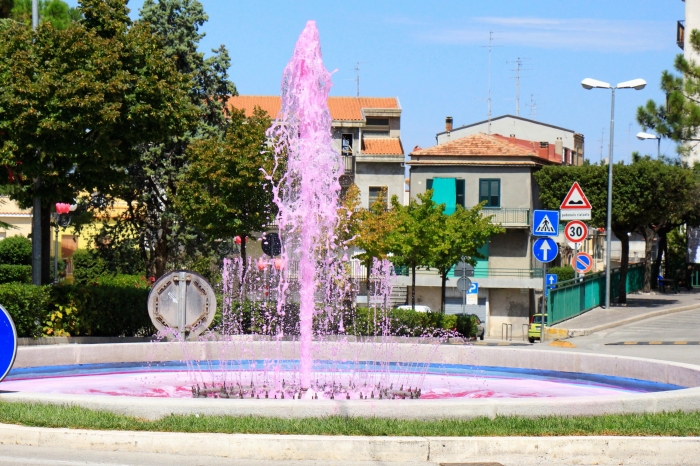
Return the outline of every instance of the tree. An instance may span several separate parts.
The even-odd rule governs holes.
[[[49,223],[51,206],[56,202],[74,199],[81,192],[105,191],[127,179],[129,175],[124,168],[134,159],[133,146],[160,140],[183,132],[182,122],[194,111],[186,99],[188,83],[176,69],[171,58],[164,53],[158,41],[143,24],[131,25],[124,0],[82,0],[79,9],[83,16],[81,22],[73,22],[64,30],[57,29],[49,22],[43,22],[35,32],[14,21],[0,21],[0,126],[0,164],[8,166],[16,176],[9,195],[25,207],[31,206],[33,197],[41,197],[42,237],[42,281],[49,281]]]
[[[51,23],[54,28],[59,29],[67,29],[72,22],[80,20],[81,16],[78,9],[70,7],[62,0],[39,0],[38,5],[40,23],[46,21]],[[23,24],[27,27],[31,27],[32,23],[32,0],[14,0],[10,16]]]
[[[410,267],[412,277],[411,292],[411,301],[413,309],[415,309],[415,295],[416,269],[428,263],[430,255],[431,245],[430,241],[438,233],[434,230],[440,225],[439,219],[441,212],[432,201],[432,189],[418,196],[420,203],[415,199],[411,199],[408,205],[404,206],[399,203],[396,196],[392,196],[392,209],[395,220],[395,227],[389,235],[389,251],[393,254],[389,259],[396,265]]]
[[[161,40],[166,54],[174,59],[177,72],[188,81],[187,101],[196,110],[185,119],[187,131],[170,135],[166,138],[157,138],[134,145],[139,157],[127,169],[130,176],[128,182],[114,187],[106,194],[108,205],[117,199],[126,201],[129,207],[114,225],[107,226],[102,234],[121,239],[110,244],[120,248],[120,242],[132,242],[136,236],[148,275],[157,278],[164,274],[169,262],[180,253],[192,254],[211,247],[209,238],[186,221],[175,206],[179,187],[189,165],[187,149],[194,141],[204,138],[221,138],[227,125],[224,104],[229,96],[237,93],[226,72],[231,62],[223,45],[208,58],[198,51],[198,43],[205,35],[198,30],[208,19],[200,2],[195,0],[145,0],[138,23]]]
[[[681,76],[675,75],[668,71],[663,71],[661,79],[661,90],[666,94],[666,102],[659,104],[650,99],[645,105],[637,108],[637,120],[644,129],[651,128],[660,136],[677,142],[698,141],[698,134],[700,130],[700,71],[700,65],[692,61],[687,61],[682,53],[675,57],[674,68]],[[700,53],[700,31],[693,29],[690,34],[690,45],[696,53]],[[690,146],[679,146],[680,154],[687,154],[690,149]]]
[[[454,213],[450,215],[444,215],[445,204],[435,204],[427,193],[421,198],[421,202],[432,204],[426,209],[439,211],[439,215],[429,217],[433,224],[431,230],[432,235],[428,240],[430,247],[427,266],[436,268],[441,277],[441,312],[445,312],[445,297],[447,274],[464,256],[468,257],[467,262],[476,266],[476,258],[485,258],[477,250],[488,241],[490,236],[504,232],[503,228],[492,223],[490,216],[484,217],[482,213],[483,204],[479,204],[467,210],[458,204]]]
[[[184,176],[177,184],[178,191],[176,206],[186,220],[210,236],[220,239],[238,236],[242,237],[241,254],[245,265],[245,238],[255,231],[263,231],[273,215],[271,180],[267,178],[266,173],[272,173],[275,162],[274,151],[266,143],[266,132],[272,122],[264,111],[256,107],[252,116],[247,118],[242,110],[232,109],[230,123],[223,140],[215,137],[192,142],[188,150],[189,165]]]
[[[370,277],[373,259],[386,259],[387,255],[390,251],[390,235],[396,226],[395,221],[395,215],[393,211],[387,210],[384,201],[386,194],[384,191],[368,209],[361,209],[356,213],[357,225],[357,232],[350,244],[365,251],[354,256],[363,263],[366,268],[367,273],[366,278],[366,285],[369,294]]]

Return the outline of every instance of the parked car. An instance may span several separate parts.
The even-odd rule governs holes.
[[[536,339],[538,339],[541,341],[541,334],[542,314],[538,313],[532,317],[528,331],[528,341],[533,344]],[[547,323],[547,317],[545,314],[545,326]]]
[[[415,305],[415,311],[417,312],[426,313],[432,312],[431,308],[429,306],[423,305]],[[413,309],[412,305],[401,305],[397,307],[397,309],[402,310],[411,310]]]

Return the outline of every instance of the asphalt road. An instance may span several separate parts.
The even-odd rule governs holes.
[[[606,345],[606,343],[631,342],[673,342],[700,341],[700,310],[692,310],[648,319],[602,331],[588,336],[571,338],[565,341],[575,344],[576,348],[551,347],[547,341],[543,344],[535,344],[529,348],[548,349],[559,351],[578,351],[656,359],[687,363],[700,365],[700,345]]]

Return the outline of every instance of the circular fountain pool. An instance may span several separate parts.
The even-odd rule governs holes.
[[[132,363],[45,366],[13,369],[1,386],[4,391],[83,395],[183,398],[201,397],[220,398],[242,398],[331,399],[391,399],[522,398],[592,396],[656,392],[682,389],[682,386],[627,378],[583,373],[450,364],[431,364],[421,367],[420,372],[411,372],[412,366],[391,364],[380,367],[368,362],[347,363],[330,361],[316,362],[313,369],[317,379],[309,390],[299,391],[294,377],[298,372],[298,362],[292,360],[277,362],[275,371],[265,371],[266,361],[259,360],[225,363],[212,362],[194,372],[192,366],[180,362]],[[393,383],[392,376],[400,375],[405,384]]]

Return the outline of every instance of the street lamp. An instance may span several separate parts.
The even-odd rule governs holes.
[[[58,283],[58,271],[59,239],[59,227],[66,228],[71,222],[70,213],[76,210],[77,206],[78,205],[65,203],[55,203],[55,237],[54,260],[54,283]]]
[[[610,262],[611,241],[612,195],[613,173],[613,151],[614,129],[614,116],[615,94],[615,89],[629,89],[642,90],[646,85],[646,81],[642,79],[636,79],[620,83],[616,86],[612,86],[608,83],[589,78],[585,78],[581,83],[582,87],[587,90],[595,88],[611,89],[611,108],[610,135],[608,169],[608,185],[607,208],[606,245],[606,283],[605,308],[610,310],[611,282],[611,266]]]
[[[636,136],[639,140],[645,140],[656,139],[657,141],[657,161],[660,157],[660,147],[661,137],[659,136],[648,133],[643,132],[639,132]]]

